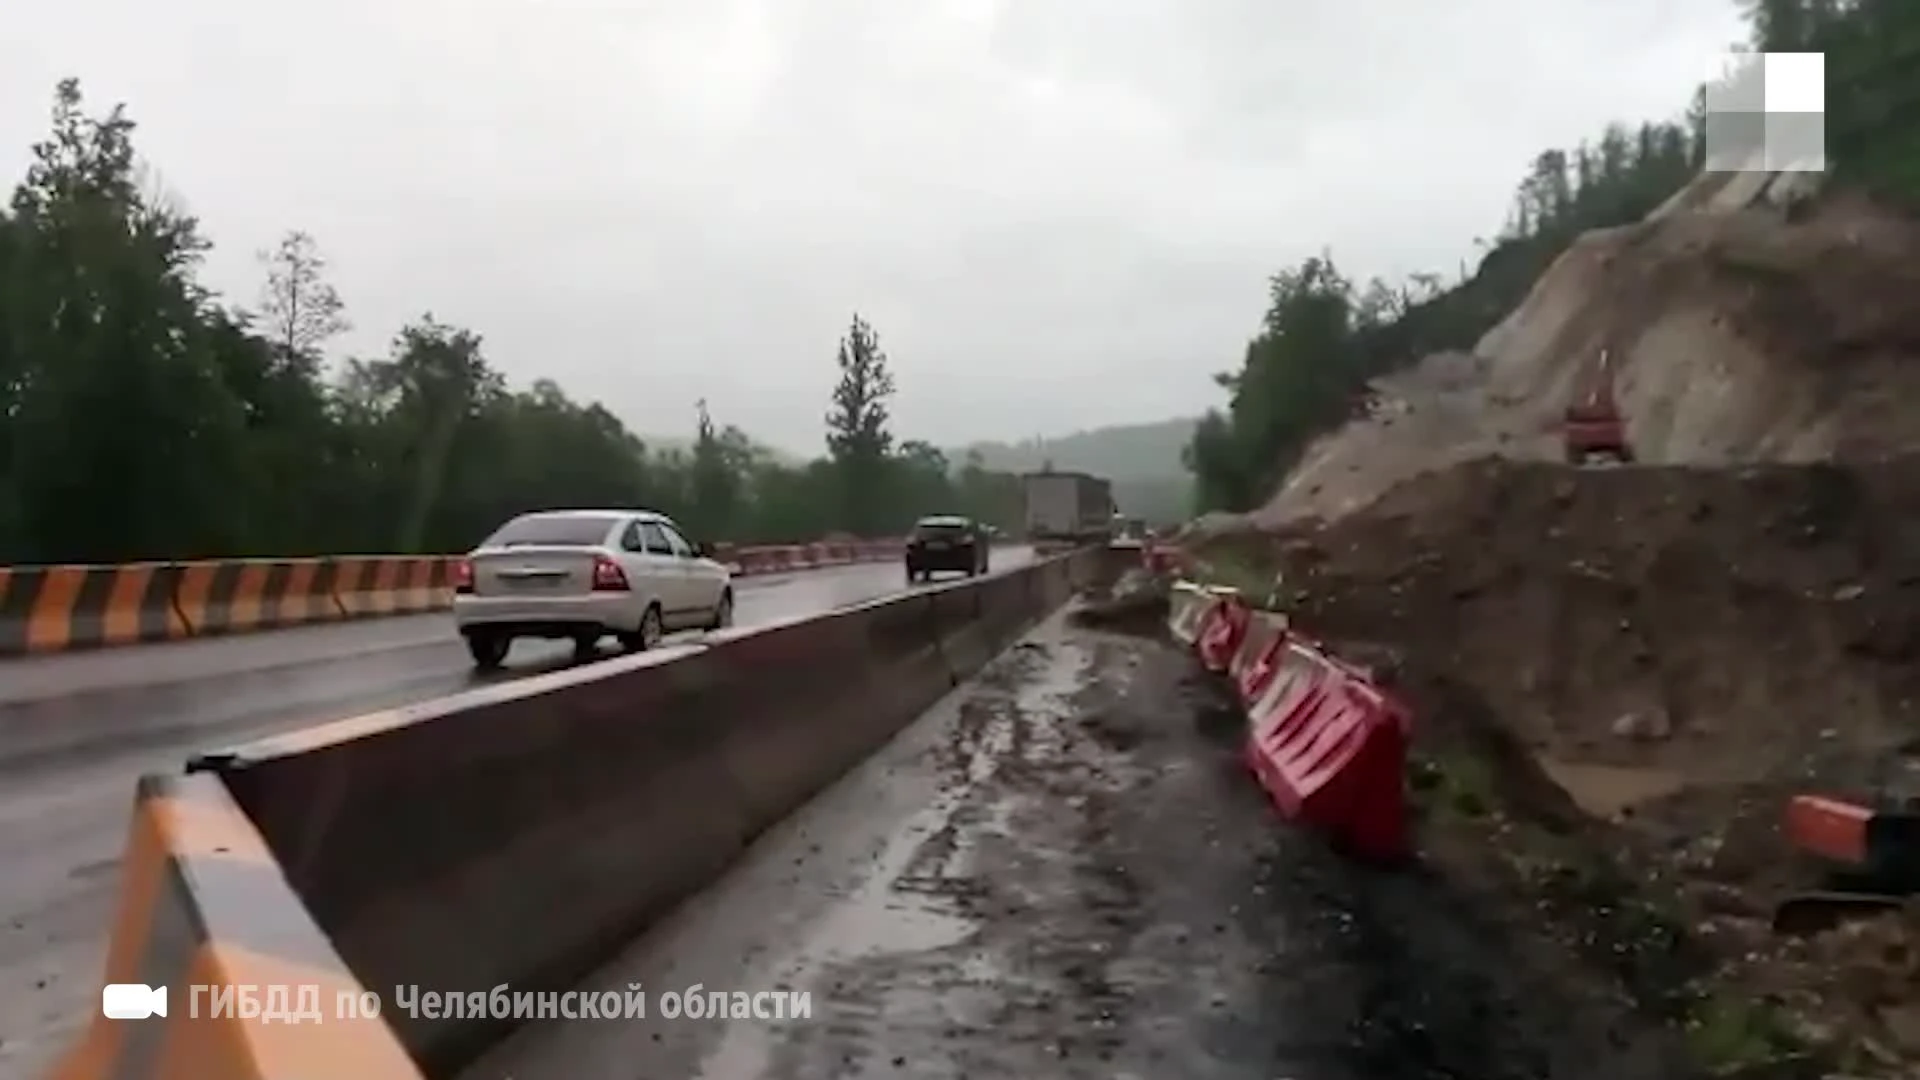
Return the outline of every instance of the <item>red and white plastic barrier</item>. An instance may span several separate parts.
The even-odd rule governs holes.
[[[723,549],[716,553],[716,558],[725,563],[738,575],[743,576],[790,572],[867,562],[882,562],[900,558],[904,550],[904,539],[884,539],[871,541],[827,541],[798,545],[773,545]]]
[[[1244,759],[1283,816],[1326,834],[1345,850],[1367,859],[1393,860],[1409,851],[1405,768],[1411,714],[1398,700],[1374,684],[1367,672],[1343,662],[1291,627],[1284,616],[1252,610],[1236,592],[1177,582],[1168,625],[1175,638],[1193,648],[1203,668],[1229,678],[1248,717]]]
[[[1163,544],[1148,536],[1142,544],[1142,562],[1145,569],[1153,573],[1175,573],[1191,569],[1191,561],[1183,549],[1175,545]]]

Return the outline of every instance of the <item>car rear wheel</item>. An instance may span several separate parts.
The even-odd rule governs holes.
[[[511,645],[511,639],[504,634],[488,631],[475,631],[465,634],[466,643],[476,668],[483,671],[497,670],[502,666]]]
[[[734,621],[734,600],[730,588],[723,591],[715,610],[712,620],[706,629],[713,630],[719,630],[732,626]]]
[[[635,632],[619,634],[619,640],[626,649],[637,652],[650,649],[657,646],[663,636],[663,627],[659,605],[650,605],[643,615],[639,628]]]

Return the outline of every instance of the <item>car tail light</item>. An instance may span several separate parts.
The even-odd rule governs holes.
[[[596,555],[593,570],[592,588],[596,591],[628,591],[629,582],[622,568],[610,557],[603,555]]]
[[[459,559],[454,562],[453,570],[454,592],[462,594],[471,594],[474,590],[474,574],[471,562],[466,559]]]

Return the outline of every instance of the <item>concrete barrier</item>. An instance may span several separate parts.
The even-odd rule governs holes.
[[[341,1015],[342,993],[358,1000],[363,990],[293,895],[264,841],[215,777],[144,777],[139,784],[121,870],[121,892],[102,984],[141,984],[170,988],[163,1014],[143,1020],[95,1018],[83,1037],[51,1073],[52,1080],[118,1080],[122,1078],[206,1077],[210,1080],[279,1080],[322,1075],[368,1080],[416,1080],[418,1074],[394,1035],[376,1018]],[[227,987],[231,996],[222,1003],[189,987]],[[222,1006],[235,1013],[253,1012],[252,1023],[212,1015]]]
[[[189,632],[171,601],[180,569],[169,563],[144,563],[115,566],[72,565],[33,567],[0,567],[0,656],[32,654],[160,641],[187,636]]]
[[[451,607],[454,556],[343,556],[318,558],[164,562],[118,565],[0,566],[0,658],[258,631],[341,619],[425,613]],[[789,545],[772,548],[728,548],[716,554],[743,576],[900,558],[901,541],[885,540],[845,544]]]
[[[398,1078],[381,1040],[392,1037],[423,1075],[449,1075],[503,1036],[513,1023],[491,1008],[427,1017],[396,1008],[397,987],[480,995],[503,985],[515,993],[562,989],[580,980],[674,906],[720,876],[752,840],[869,755],[1051,609],[1108,571],[1098,552],[1080,552],[990,578],[905,594],[816,617],[711,634],[705,642],[629,656],[327,725],[193,759],[188,782],[229,797],[244,821],[243,841],[269,853],[274,870],[255,898],[274,925],[316,927],[352,980],[327,982],[329,993],[381,995],[387,1027],[352,1047],[355,1080]],[[114,1033],[103,1023],[92,1028],[60,1080],[110,1080]],[[136,875],[144,857],[129,860],[122,906],[135,912],[115,928],[115,957],[134,945],[140,913],[155,903]],[[195,1061],[194,1080],[242,1080],[262,1076],[211,1050]],[[263,1017],[229,1017],[231,1044],[261,1037]],[[129,852],[151,843],[138,819]],[[180,840],[160,848],[177,858]]]
[[[192,637],[248,632],[339,619],[345,616],[334,595],[337,564],[330,560],[305,559],[297,560],[245,560],[179,564],[174,602]]]
[[[451,607],[453,557],[421,557],[365,556],[331,560],[335,566],[334,599],[349,618],[423,613]]]
[[[975,671],[1003,649],[1025,628],[1032,611],[1059,605],[1046,603],[1037,579],[1015,573],[974,582],[962,581],[936,586],[927,593],[932,603],[932,616],[941,649],[956,670]]]

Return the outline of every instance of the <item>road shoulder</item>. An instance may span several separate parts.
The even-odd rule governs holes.
[[[469,1077],[700,1076],[737,1080],[847,1075],[954,1077],[992,1075],[1338,1080],[1393,1076],[1554,1077],[1670,1076],[1631,1021],[1558,985],[1552,965],[1516,972],[1511,940],[1526,930],[1476,917],[1470,898],[1433,873],[1360,871],[1278,822],[1237,759],[1233,719],[1183,656],[1155,641],[1072,628],[1057,616],[759,844],[723,882],[693,900],[581,988],[608,992],[643,983],[655,1003],[668,990],[807,992],[813,1009],[808,1020],[649,1018],[533,1024],[466,1073]]]

